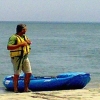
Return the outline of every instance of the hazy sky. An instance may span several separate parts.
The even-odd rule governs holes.
[[[57,21],[70,22],[68,21],[75,22],[100,22],[100,0],[0,0],[0,21]]]

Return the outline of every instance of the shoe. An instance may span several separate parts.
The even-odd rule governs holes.
[[[33,92],[29,89],[25,90],[23,91],[25,92]]]
[[[18,93],[18,90],[13,91],[16,93]]]

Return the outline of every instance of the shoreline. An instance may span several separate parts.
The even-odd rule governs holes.
[[[32,99],[37,100],[63,100],[61,99],[66,100],[100,100],[100,87],[98,88],[86,88],[82,89],[68,90],[64,90],[50,91],[43,91],[35,92],[21,93],[16,93],[12,92],[4,93],[0,94],[0,100],[34,100]]]

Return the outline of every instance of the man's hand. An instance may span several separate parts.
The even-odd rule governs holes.
[[[26,40],[26,41],[28,45],[32,44],[33,43],[29,40]]]
[[[20,44],[18,45],[21,46],[27,46],[28,45],[27,42],[23,41],[25,42],[23,42]]]

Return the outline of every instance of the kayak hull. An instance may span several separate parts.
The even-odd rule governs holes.
[[[85,87],[89,82],[91,78],[90,79],[90,75],[89,73],[79,72],[71,72],[67,73],[64,73],[60,74],[55,77],[52,77],[48,76],[50,77],[44,76],[46,77],[40,76],[42,77],[38,76],[36,77],[32,75],[30,79],[29,89],[31,89],[33,91],[41,91],[56,90],[61,90],[76,89],[81,89]],[[11,76],[6,76],[3,81],[3,85],[7,88],[5,89],[12,91],[14,89],[13,84],[13,75],[9,75]],[[18,82],[18,87],[19,91],[23,91],[24,89],[24,76],[26,75],[22,74],[24,75],[20,75]]]

